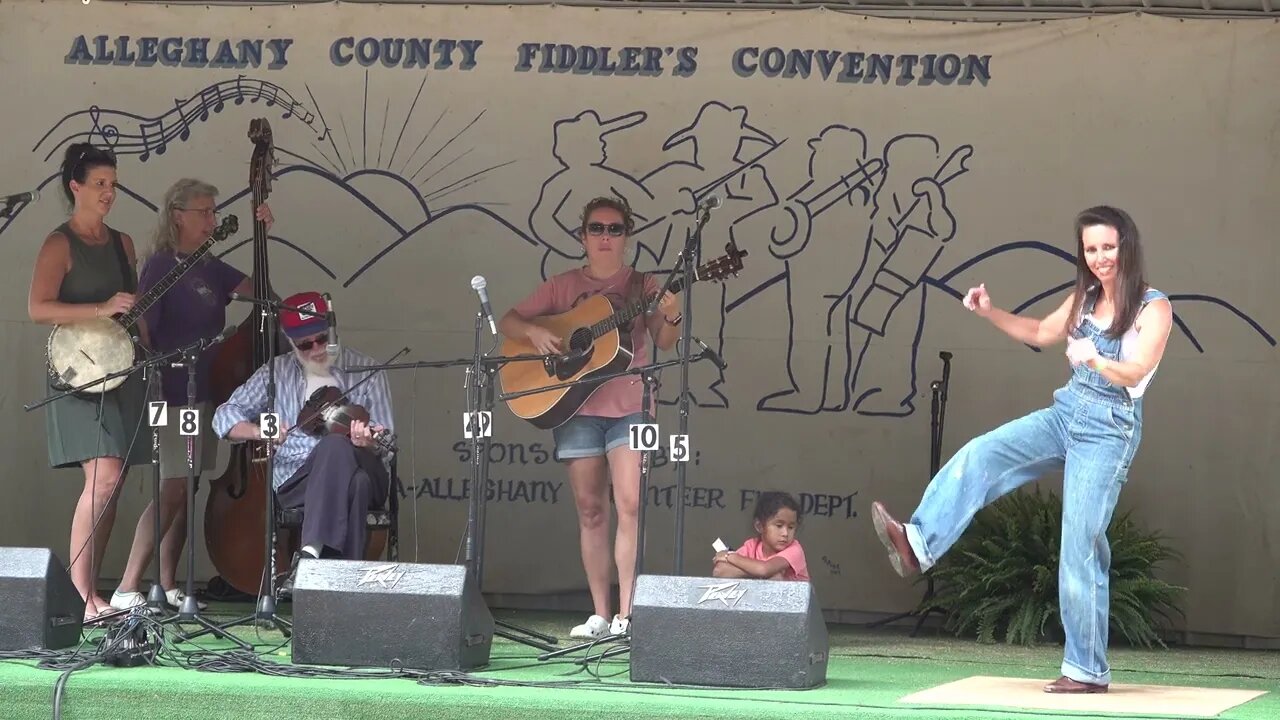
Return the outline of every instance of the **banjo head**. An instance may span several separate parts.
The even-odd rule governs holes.
[[[50,374],[56,386],[66,389],[98,380],[108,375],[128,369],[134,364],[135,348],[131,337],[125,328],[112,319],[96,319],[56,327],[49,337],[47,348],[47,356]],[[80,391],[89,394],[105,393],[118,387],[126,380],[126,376],[119,376]]]

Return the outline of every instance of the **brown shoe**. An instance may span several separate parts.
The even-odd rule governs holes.
[[[920,572],[919,563],[909,543],[903,525],[890,515],[882,503],[877,501],[872,503],[873,525],[880,540],[888,552],[890,562],[897,573],[904,578]]]
[[[1045,685],[1043,689],[1045,693],[1070,694],[1085,694],[1108,693],[1108,685],[1085,683],[1063,676],[1052,683]]]

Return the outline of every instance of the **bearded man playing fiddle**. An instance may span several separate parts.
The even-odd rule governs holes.
[[[390,475],[384,461],[386,453],[374,435],[395,431],[389,385],[384,372],[362,382],[367,374],[348,370],[376,364],[373,358],[347,347],[329,346],[328,304],[322,294],[309,290],[287,297],[279,314],[279,323],[293,350],[275,357],[276,408],[283,424],[296,422],[310,398],[327,387],[346,393],[346,402],[366,408],[370,421],[350,420],[348,434],[337,432],[313,434],[300,427],[285,427],[277,434],[272,483],[281,509],[304,508],[299,551],[293,558],[292,567],[282,589],[289,590],[301,557],[363,560],[368,540],[367,511],[384,506],[389,491]],[[263,441],[259,415],[267,410],[269,367],[264,364],[214,412],[213,427],[218,436],[234,442]]]

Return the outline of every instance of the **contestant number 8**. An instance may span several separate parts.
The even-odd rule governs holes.
[[[179,412],[179,433],[183,436],[194,436],[198,434],[199,430],[199,421],[200,411],[195,408],[182,408]]]

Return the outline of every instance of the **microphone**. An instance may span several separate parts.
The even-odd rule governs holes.
[[[39,197],[39,190],[26,192],[0,197],[0,204],[8,205],[20,202],[35,202]]]
[[[701,204],[702,207],[706,209],[716,209],[722,206],[722,199],[717,195],[713,194],[705,198]]]
[[[217,335],[205,341],[205,345],[206,347],[218,344],[230,338],[237,330],[237,326],[231,325],[225,328]]]
[[[481,304],[481,309],[483,314],[487,320],[493,334],[497,335],[498,333],[486,289],[487,287],[487,281],[483,276],[477,275],[471,279],[471,286],[478,294]]]
[[[709,347],[701,340],[695,336],[690,337],[702,350],[704,355],[707,357],[722,371],[727,368],[727,364],[720,355]]]
[[[337,357],[339,350],[338,328],[332,298],[328,292],[323,295],[328,306],[327,321],[329,328],[329,333],[328,343],[326,347],[326,352],[329,358],[333,359]]]

